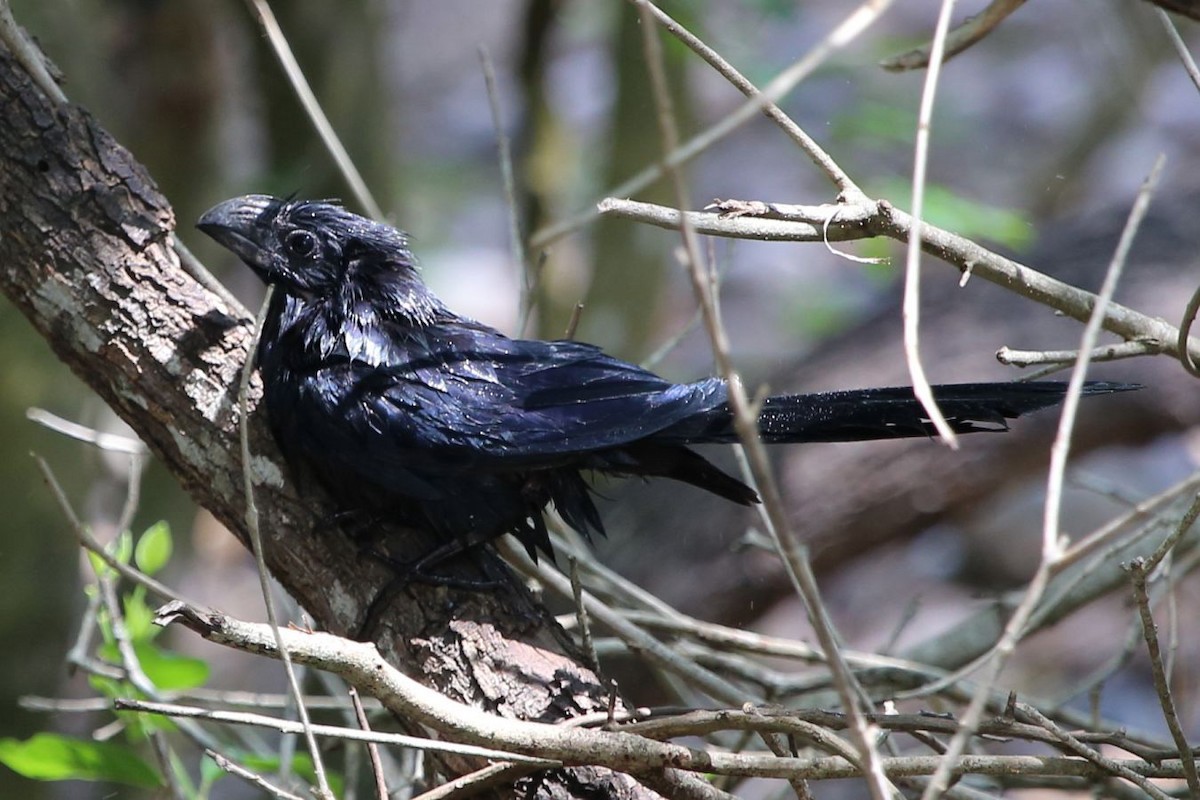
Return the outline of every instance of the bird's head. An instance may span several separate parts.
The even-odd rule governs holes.
[[[266,195],[247,195],[222,202],[201,215],[196,227],[241,258],[264,281],[291,295],[308,300],[325,300],[344,293],[358,294],[366,288],[374,289],[374,296],[385,298],[402,288],[405,295],[420,285],[405,235],[394,228],[357,215],[330,201],[284,200]]]

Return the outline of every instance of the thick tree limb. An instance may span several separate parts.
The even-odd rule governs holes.
[[[46,98],[4,48],[0,50],[0,288],[49,342],[58,356],[132,426],[194,498],[245,541],[240,460],[236,440],[238,372],[247,355],[250,328],[244,308],[232,308],[184,272],[170,244],[176,221],[167,202],[143,168],[82,109]],[[467,592],[444,587],[409,586],[385,605],[375,642],[390,663],[449,697],[506,718],[552,721],[608,708],[609,688],[576,658],[574,646],[544,610],[531,599],[494,556],[485,553],[462,569],[484,573],[504,586],[495,592]],[[368,606],[390,579],[386,569],[361,557],[344,535],[326,523],[331,510],[316,492],[298,496],[260,417],[250,426],[256,494],[262,518],[266,562],[274,575],[324,629],[343,635],[360,628]],[[651,792],[625,774],[582,768],[530,776],[519,787],[527,795],[641,797]],[[697,783],[667,769],[652,778],[658,787],[673,791]],[[448,774],[464,774],[479,763],[460,759],[440,762]]]

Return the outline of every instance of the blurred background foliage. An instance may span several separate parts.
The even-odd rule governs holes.
[[[485,47],[495,63],[506,130],[514,141],[518,207],[524,235],[581,210],[656,158],[660,147],[631,4],[614,0],[342,0],[292,0],[273,8],[313,88],[389,219],[410,231],[429,280],[453,307],[515,333],[523,268],[511,262],[504,196],[478,48]],[[1131,197],[1158,151],[1170,157],[1172,185],[1197,166],[1200,105],[1148,5],[1108,0],[1027,6],[986,41],[946,66],[935,118],[929,209],[934,221],[973,237],[1019,249],[1031,243],[1038,220],[1068,212],[1082,213]],[[14,12],[61,70],[69,98],[84,105],[147,166],[174,205],[182,238],[249,307],[256,307],[261,286],[190,227],[200,213],[218,200],[247,191],[350,198],[245,5],[235,0],[13,0]],[[29,735],[49,722],[17,709],[17,696],[85,693],[62,667],[83,600],[80,584],[87,568],[27,453],[34,450],[49,459],[82,516],[108,538],[125,491],[123,463],[32,425],[24,411],[34,405],[105,430],[121,426],[55,359],[15,310],[0,300],[0,506],[7,508],[0,572],[0,736]],[[695,307],[669,232],[605,220],[527,256],[537,276],[531,333],[560,337],[577,302],[586,305],[577,336],[629,358],[643,359],[688,325]],[[922,73],[886,74],[875,63],[928,39],[937,4],[899,1],[880,23],[821,68],[781,104],[864,186],[904,207]],[[754,381],[872,309],[896,270],[848,263],[820,246],[715,242],[735,356]],[[851,6],[843,1],[696,0],[662,5],[760,85],[826,35]],[[163,577],[233,613],[257,617],[256,586],[241,550],[197,510],[161,469],[150,467],[135,530],[164,518],[176,532],[177,554]],[[830,202],[832,190],[773,126],[759,119],[710,150],[691,167],[692,197],[698,208],[714,197],[809,203]],[[681,46],[668,42],[668,65],[683,129],[693,134],[739,105],[741,96]],[[710,371],[707,341],[694,331],[658,367],[671,378],[693,378]],[[0,796],[49,797],[62,789],[32,784],[0,768]],[[889,247],[869,243],[846,246],[860,255],[886,255]],[[52,724],[86,732],[87,721],[63,716]],[[664,186],[639,193],[638,199],[666,201]],[[964,1],[958,14],[974,13],[984,4]],[[1183,32],[1194,46],[1200,38],[1185,22]]]

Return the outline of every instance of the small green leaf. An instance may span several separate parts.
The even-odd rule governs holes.
[[[0,761],[14,771],[28,778],[49,781],[70,779],[113,782],[144,788],[162,787],[163,783],[157,772],[128,748],[119,744],[108,742],[93,742],[46,733],[39,733],[25,741],[9,738],[0,740]]]
[[[207,681],[210,673],[210,666],[203,660],[180,655],[160,648],[148,641],[134,642],[134,651],[143,672],[157,688],[165,690],[183,690],[199,687]],[[107,662],[121,664],[118,647],[114,643],[102,645],[97,651]]]
[[[100,556],[88,550],[87,555],[92,568],[96,575],[102,577],[111,577],[117,574]],[[95,591],[94,587],[88,586],[85,590]]]
[[[132,688],[122,681],[99,675],[93,674],[88,676],[88,683],[97,693],[109,698],[128,696],[132,693]]]
[[[170,528],[166,521],[159,521],[148,528],[138,540],[134,555],[136,565],[140,570],[148,575],[152,575],[159,571],[170,559],[173,548],[173,543]]]
[[[145,587],[137,586],[134,590],[125,596],[123,602],[123,610],[126,629],[131,641],[135,643],[152,641],[163,629],[153,624],[154,612],[145,601]]]
[[[277,774],[280,770],[280,760],[274,756],[249,753],[241,753],[238,760],[241,765],[260,774]],[[317,785],[316,772],[311,758],[307,753],[298,752],[293,755],[291,763],[291,770],[294,774],[312,785]],[[332,771],[327,771],[326,777],[335,796],[341,796],[344,788],[342,775]]]
[[[108,547],[109,551],[118,562],[125,564],[129,564],[133,549],[132,535],[130,531],[126,530],[120,533],[114,541]]]
[[[135,643],[134,648],[144,672],[158,688],[165,690],[185,690],[202,686],[208,679],[210,672],[210,666],[203,660],[181,655],[162,649],[148,642]]]
[[[1033,227],[1020,213],[973,200],[958,194],[945,186],[930,184],[926,187],[924,216],[927,221],[969,238],[984,238],[1018,250],[1029,245],[1033,237]],[[907,181],[894,178],[884,178],[870,188],[876,191],[874,196],[886,198],[900,209],[910,206],[911,186]]]

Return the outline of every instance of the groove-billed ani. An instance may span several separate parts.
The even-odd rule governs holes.
[[[251,195],[226,201],[201,216],[199,228],[235,253],[267,283],[276,286],[257,354],[269,424],[287,460],[310,469],[346,511],[374,513],[438,535],[443,554],[512,532],[530,552],[551,550],[541,510],[551,502],[568,524],[585,534],[603,529],[582,472],[667,477],[686,482],[743,505],[758,501],[754,491],[709,463],[686,445],[736,441],[724,382],[714,378],[678,385],[581,342],[516,340],[447,309],[421,281],[403,233],[328,203]],[[767,443],[850,441],[933,435],[933,428],[909,387],[770,397],[763,405],[758,428]],[[1060,402],[1065,383],[967,383],[935,387],[937,402],[957,433],[1004,429],[1007,419]],[[1084,390],[1090,394],[1133,388],[1122,384],[1091,383]]]

